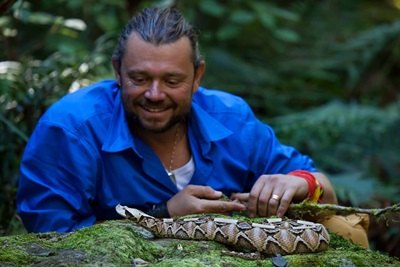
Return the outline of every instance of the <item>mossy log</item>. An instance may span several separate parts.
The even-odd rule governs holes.
[[[139,266],[143,265],[152,266],[274,266],[270,257],[262,260],[247,260],[240,258],[226,255],[225,251],[229,249],[223,245],[210,241],[191,241],[167,239],[154,239],[151,234],[142,228],[127,220],[109,221],[66,234],[51,233],[39,234],[28,234],[0,237],[0,266]],[[283,256],[289,267],[320,266],[400,266],[400,260],[375,251],[363,249],[336,235],[332,234],[330,248],[325,252]]]

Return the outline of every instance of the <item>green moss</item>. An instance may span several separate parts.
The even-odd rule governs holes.
[[[0,255],[0,262],[3,263],[9,262],[10,263],[15,263],[15,266],[19,266],[26,265],[31,261],[29,253],[26,252],[22,250],[19,250],[15,249],[15,246],[10,244],[9,240],[3,238],[0,242],[0,248],[1,246]]]
[[[132,225],[126,224],[121,224],[117,221],[110,221],[105,223],[96,225],[78,230],[75,234],[68,237],[57,243],[57,248],[69,248],[80,249],[87,252],[89,256],[112,255],[112,262],[119,264],[125,264],[130,262],[132,258],[140,258],[147,261],[154,261],[163,249],[162,247],[144,239],[132,229]]]
[[[110,221],[108,222],[81,229],[73,233],[65,234],[52,233],[40,234],[28,234],[24,235],[3,237],[0,241],[0,262],[16,266],[25,266],[35,263],[42,263],[39,265],[51,265],[56,266],[61,263],[65,266],[78,266],[100,262],[107,265],[114,266],[118,266],[126,264],[131,264],[131,260],[135,258],[140,258],[147,261],[155,261],[164,248],[155,243],[145,239],[139,234],[132,229],[132,223],[121,224],[117,221]]]
[[[232,256],[228,256],[223,252],[230,249],[225,246],[215,242],[166,239],[153,239],[145,238],[138,227],[128,221],[110,221],[79,230],[73,233],[67,234],[48,233],[44,234],[25,234],[0,238],[0,266],[28,266],[32,265],[43,266],[132,266],[132,259],[141,259],[147,262],[149,266],[169,266],[173,267],[182,266],[251,267],[256,266],[272,267],[271,257],[260,260],[248,260]],[[335,234],[331,234],[331,244],[329,249],[323,252],[297,255],[288,255],[283,257],[291,267],[316,266],[393,266],[400,266],[399,261],[386,255],[357,246]]]
[[[164,257],[166,257],[161,261],[156,263],[152,266],[214,266],[220,266],[216,260],[216,259],[220,258],[220,251],[225,247],[222,245],[214,242],[200,241],[178,240],[169,240],[169,242],[163,244],[166,248]]]
[[[0,237],[0,263],[10,263],[16,266],[22,266],[27,264],[33,261],[37,258],[35,254],[41,255],[39,254],[44,252],[40,252],[38,248],[43,248],[43,250],[48,250],[47,246],[38,237],[38,235],[32,234],[27,234],[23,235],[18,235],[6,237]]]
[[[400,262],[394,258],[389,257],[378,252],[365,249],[333,233],[330,233],[331,239],[330,248],[326,251],[314,254],[289,255],[285,257],[289,263],[289,266],[322,266],[326,267],[347,266],[361,266],[366,267],[371,266],[400,266]]]

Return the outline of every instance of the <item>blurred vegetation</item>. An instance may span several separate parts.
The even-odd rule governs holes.
[[[29,1],[10,1],[2,0],[0,5],[0,119],[0,234],[7,235],[23,231],[15,213],[15,194],[17,189],[19,161],[25,145],[38,119],[48,106],[61,96],[103,78],[112,78],[110,59],[119,32],[130,16],[143,7],[153,5],[178,7],[201,32],[201,50],[207,62],[207,71],[203,82],[204,86],[226,90],[246,98],[260,118],[273,125],[281,140],[312,156],[320,168],[330,175],[342,205],[381,207],[400,201],[400,102],[399,97],[400,75],[400,0],[324,0],[320,1],[302,0],[266,1],[260,0],[142,1],[79,0]],[[389,231],[374,221],[370,237],[372,246],[400,257],[400,224],[392,224]]]

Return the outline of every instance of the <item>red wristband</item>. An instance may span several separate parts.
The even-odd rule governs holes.
[[[323,194],[323,190],[317,179],[316,179],[314,175],[307,171],[303,170],[296,170],[289,173],[287,174],[290,175],[296,176],[303,179],[307,181],[308,187],[308,193],[307,197],[308,201],[316,203],[319,202]]]

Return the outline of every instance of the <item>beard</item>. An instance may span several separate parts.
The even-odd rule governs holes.
[[[152,127],[148,126],[148,123],[147,123],[135,113],[131,112],[126,109],[125,110],[125,116],[129,127],[131,131],[141,130],[141,131],[158,134],[159,133],[163,133],[168,131],[178,124],[181,123],[185,122],[189,116],[190,111],[188,111],[182,114],[171,117],[164,125],[157,127]]]
[[[151,133],[163,133],[168,131],[178,124],[186,121],[190,115],[191,106],[190,102],[185,104],[181,104],[179,108],[178,112],[174,112],[177,110],[177,105],[173,103],[161,102],[153,102],[143,98],[137,100],[133,100],[121,93],[122,104],[123,104],[125,116],[130,130],[133,132],[139,131]],[[163,121],[157,121],[157,118],[150,119],[140,115],[140,109],[171,109],[173,112],[172,116],[167,120]]]

